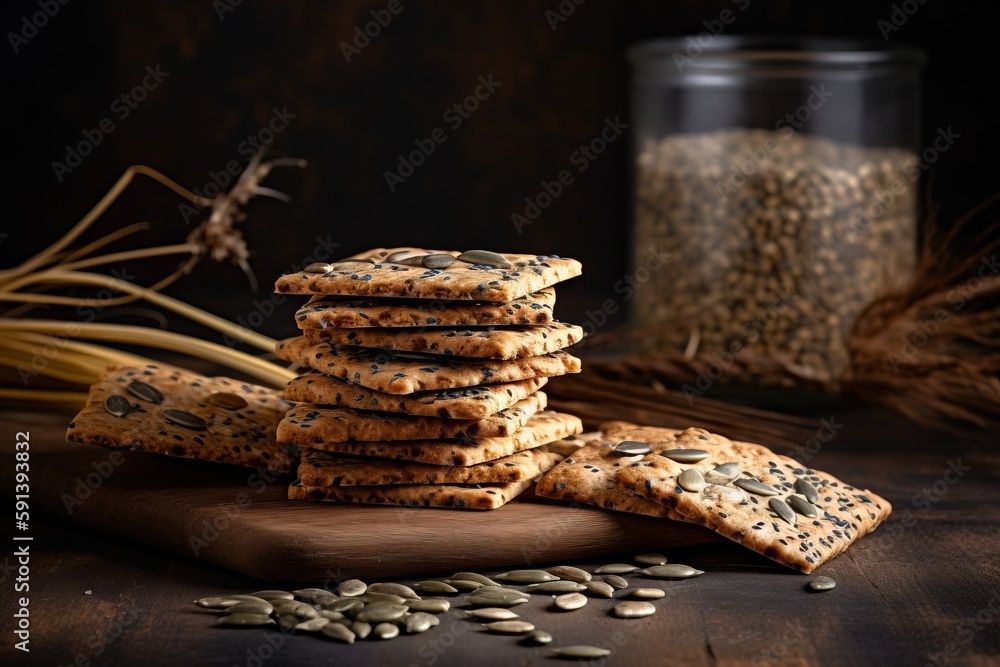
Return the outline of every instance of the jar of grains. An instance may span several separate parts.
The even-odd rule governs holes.
[[[849,366],[846,342],[856,318],[874,298],[902,286],[912,277],[916,261],[917,184],[924,167],[915,153],[919,139],[919,72],[923,59],[920,51],[842,40],[702,36],[659,40],[631,48],[634,144],[634,209],[633,264],[642,267],[650,255],[667,258],[634,295],[633,318],[643,331],[646,350],[713,355],[730,364],[739,355],[767,361],[763,366],[782,370],[753,380],[765,384],[819,383],[833,389]]]

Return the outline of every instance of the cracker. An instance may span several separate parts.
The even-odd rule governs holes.
[[[349,455],[413,461],[438,465],[468,466],[505,457],[520,451],[531,449],[582,431],[582,422],[575,416],[545,410],[533,416],[521,429],[511,436],[492,438],[481,438],[462,441],[432,440],[336,442],[326,438],[322,423],[306,429],[283,419],[278,426],[278,441],[298,446]]]
[[[533,480],[527,479],[503,484],[479,485],[423,485],[324,487],[302,485],[297,481],[290,486],[288,496],[292,500],[331,501],[345,503],[387,505],[400,505],[410,507],[429,507],[486,510],[499,508],[532,486]]]
[[[507,302],[520,298],[554,284],[580,275],[582,271],[579,261],[553,256],[504,253],[505,258],[514,265],[510,270],[457,262],[447,269],[430,269],[382,262],[385,257],[397,251],[409,251],[425,254],[451,254],[455,257],[461,253],[410,248],[378,248],[332,264],[333,270],[325,274],[296,273],[283,276],[276,281],[275,291],[281,293],[460,300]]]
[[[303,330],[306,339],[313,343],[327,342],[331,344],[462,357],[507,360],[548,354],[577,343],[584,337],[582,327],[558,323],[544,325],[498,328],[455,328],[433,327],[410,328],[310,329]]]
[[[538,377],[551,377],[580,371],[580,360],[561,350],[546,355],[506,361],[488,360],[469,360],[411,353],[395,353],[354,347],[334,346],[329,343],[311,343],[303,335],[279,342],[276,346],[276,356],[286,361],[298,363],[328,375],[386,393],[398,395],[425,391],[514,381]]]
[[[327,405],[334,405],[378,411],[453,419],[481,419],[514,405],[548,383],[548,378],[535,378],[513,382],[417,393],[408,395],[394,395],[372,390],[316,372],[310,372],[293,379],[286,386],[284,395],[287,400]]]
[[[497,413],[478,420],[461,420],[370,412],[338,407],[329,408],[306,403],[299,404],[288,412],[285,418],[291,425],[299,425],[303,428],[322,428],[325,439],[335,441],[417,440],[424,439],[501,437],[512,435],[522,428],[529,418],[546,407],[547,397],[543,392],[537,392],[512,406]]]
[[[207,377],[178,369],[150,365],[143,368],[133,367],[110,368],[90,390],[86,405],[69,425],[66,436],[70,442],[99,445],[278,471],[287,471],[293,459],[289,449],[275,440],[275,432],[278,424],[290,406],[277,391],[223,377]],[[208,427],[204,430],[194,430],[167,423],[162,412],[168,409],[184,410],[204,419]],[[125,389],[133,380],[139,380],[158,389],[164,396],[161,404],[140,400]],[[206,397],[218,392],[235,394],[247,401],[248,407],[236,410],[228,410],[205,402]],[[116,417],[105,411],[104,402],[111,395],[123,395],[134,407],[125,417]]]
[[[676,518],[665,505],[641,496],[631,489],[616,482],[619,470],[642,457],[620,457],[598,437],[569,455],[539,480],[534,491],[538,496],[597,506],[602,508],[656,517]]]
[[[702,429],[690,428],[680,433],[673,430],[637,426],[622,422],[611,422],[601,427],[610,446],[625,439],[647,442],[654,452],[643,457],[639,466],[623,468],[617,475],[618,482],[663,505],[689,522],[699,524],[789,567],[808,573],[848,548],[854,541],[876,528],[891,512],[891,504],[868,490],[857,489],[826,473],[817,471],[759,445],[732,441]],[[710,485],[698,493],[685,492],[677,484],[676,478],[685,468],[694,467],[703,472],[725,462],[738,462],[745,478],[749,472],[756,479],[781,491],[781,499],[792,493],[796,477],[803,477],[812,482],[819,492],[818,518],[796,515],[797,528],[783,521],[768,506],[769,498],[749,493],[732,485]],[[703,449],[711,453],[708,458],[696,464],[681,464],[659,455],[661,450],[681,447]]]
[[[327,487],[375,486],[409,484],[463,484],[506,483],[533,479],[552,468],[562,457],[548,451],[544,446],[513,454],[496,460],[470,466],[444,466],[419,463],[355,458],[350,458],[312,450],[302,450],[298,474],[301,483],[308,486]]]
[[[554,322],[555,289],[547,288],[506,303],[413,299],[394,299],[388,298],[370,299],[316,295],[297,311],[295,318],[299,328],[352,328],[375,327],[537,325]]]

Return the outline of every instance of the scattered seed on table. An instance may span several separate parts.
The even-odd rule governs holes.
[[[835,588],[836,584],[835,580],[827,576],[818,576],[809,583],[809,588],[815,591],[826,591]]]
[[[466,613],[474,617],[489,620],[507,620],[517,618],[519,615],[508,609],[495,607],[488,607],[479,609],[465,610]]]
[[[639,569],[637,566],[629,564],[619,563],[613,563],[609,564],[603,565],[594,570],[594,574],[628,574],[634,572]]]
[[[665,593],[663,590],[654,588],[638,588],[632,591],[631,590],[631,595],[636,598],[649,600],[654,599],[660,599],[664,597]]]
[[[259,613],[236,613],[221,617],[218,622],[218,625],[227,626],[234,626],[257,627],[265,625],[272,625],[276,622],[268,615]]]
[[[557,608],[567,611],[579,609],[587,604],[587,598],[582,594],[574,592],[557,596],[554,600],[554,604]]]
[[[327,638],[349,644],[353,644],[355,639],[355,633],[344,625],[339,623],[331,622],[322,628],[320,632]]]
[[[557,657],[573,659],[589,659],[609,656],[612,652],[607,649],[586,645],[575,645],[551,649],[553,657]]]
[[[592,576],[591,574],[579,568],[571,566],[564,565],[550,568],[546,571],[561,579],[580,583],[584,583],[591,580]]]
[[[358,596],[365,593],[368,587],[366,583],[358,579],[350,579],[340,583],[337,588],[337,592],[340,596],[347,597],[351,597]]]
[[[619,590],[627,588],[628,584],[627,580],[620,576],[616,575],[602,575],[600,580],[609,584],[615,589]]]
[[[678,578],[680,579],[698,576],[705,573],[688,565],[680,564],[665,564],[667,565],[654,566],[640,570],[643,575],[659,578]]]
[[[524,639],[524,643],[531,645],[542,645],[550,643],[553,639],[552,635],[546,631],[538,629],[535,629],[528,634]]]
[[[589,592],[608,598],[612,598],[615,590],[608,582],[593,580],[584,584]]]
[[[649,616],[655,613],[656,608],[652,603],[644,601],[624,601],[615,606],[614,611],[615,616],[622,618],[639,618]]]
[[[503,634],[525,634],[534,630],[535,626],[528,622],[520,620],[501,620],[482,624],[482,627],[488,631]]]

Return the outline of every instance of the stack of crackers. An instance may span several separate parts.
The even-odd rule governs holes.
[[[493,510],[525,490],[561,458],[543,446],[583,431],[578,417],[545,410],[548,401],[542,389],[549,377],[580,372],[580,360],[562,350],[582,339],[582,328],[553,320],[554,284],[581,274],[580,262],[558,257],[468,251],[464,253],[405,248],[380,248],[331,264],[315,264],[298,273],[283,276],[276,282],[276,292],[313,296],[295,315],[302,335],[279,342],[276,355],[306,370],[286,386],[284,397],[295,404],[278,426],[277,441],[300,448],[298,478],[289,488],[289,499]]]
[[[889,502],[870,491],[856,488],[829,474],[811,468],[760,445],[733,441],[699,428],[682,430],[639,426],[621,421],[602,424],[600,433],[552,469],[538,482],[535,494],[609,509],[699,524],[784,565],[807,573],[839,554],[864,535],[874,530],[892,511]]]

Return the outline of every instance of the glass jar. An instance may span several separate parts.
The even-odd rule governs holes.
[[[724,37],[649,41],[631,49],[634,180],[633,266],[659,266],[635,295],[631,315],[645,334],[643,347],[662,352],[742,357],[742,367],[766,369],[754,381],[766,384],[819,383],[833,389],[850,366],[846,342],[856,318],[874,299],[909,282],[916,264],[918,159],[921,52],[847,40]]]

